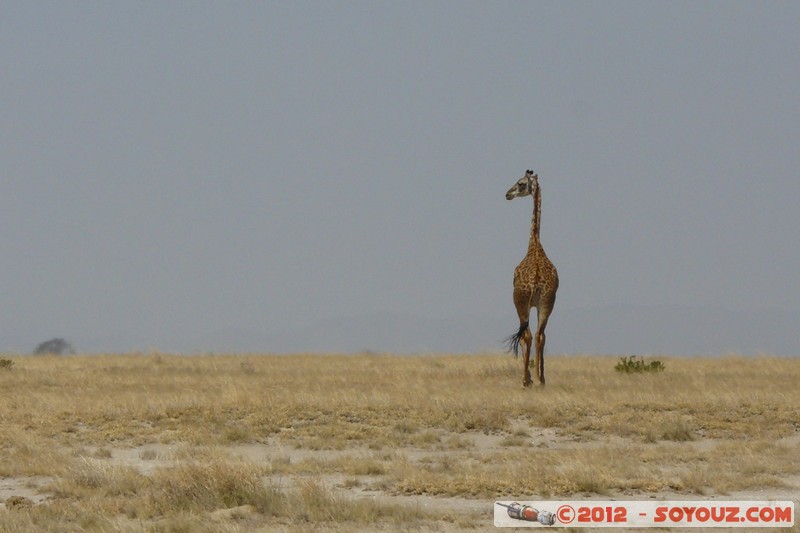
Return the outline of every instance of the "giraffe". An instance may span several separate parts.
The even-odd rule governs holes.
[[[528,387],[532,382],[529,367],[532,339],[535,339],[535,363],[537,382],[541,385],[545,384],[543,355],[545,342],[545,328],[553,310],[559,282],[556,268],[546,255],[539,238],[541,215],[541,197],[537,174],[528,169],[525,174],[506,194],[506,199],[511,200],[515,198],[529,196],[533,197],[533,213],[530,238],[527,253],[514,272],[513,291],[513,299],[520,322],[519,331],[507,339],[509,350],[518,356],[520,340],[525,343],[523,387]],[[529,327],[530,309],[537,307],[537,326],[534,338]]]

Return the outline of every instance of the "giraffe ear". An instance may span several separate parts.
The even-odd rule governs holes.
[[[526,174],[528,175],[532,175],[533,173],[533,171],[529,169],[527,171],[526,169]]]

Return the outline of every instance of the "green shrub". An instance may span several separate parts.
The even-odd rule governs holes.
[[[665,366],[658,360],[654,360],[646,364],[643,359],[637,360],[635,355],[628,357],[621,357],[619,361],[614,367],[616,371],[625,373],[660,372],[664,370]]]

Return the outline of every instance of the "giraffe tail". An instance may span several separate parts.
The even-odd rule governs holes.
[[[508,351],[513,353],[516,358],[519,354],[519,350],[520,342],[525,332],[528,327],[528,322],[524,322],[520,324],[520,328],[516,333],[505,339],[505,343]]]

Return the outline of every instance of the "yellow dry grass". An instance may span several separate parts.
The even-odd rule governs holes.
[[[16,357],[0,373],[0,480],[38,479],[38,504],[18,510],[0,509],[0,531],[181,531],[398,529],[402,524],[439,531],[491,524],[491,501],[498,497],[520,498],[611,495],[629,498],[669,495],[722,495],[750,491],[790,490],[800,471],[800,358],[752,357],[683,358],[659,357],[667,369],[659,374],[622,374],[613,370],[617,357],[549,356],[547,388],[522,390],[520,362],[504,355],[423,356],[253,355],[179,356],[151,354],[122,356]],[[446,512],[451,501],[442,498],[486,500],[485,514]],[[417,497],[440,498],[443,504],[431,510],[420,505]],[[129,450],[138,450],[131,460],[121,460]]]

